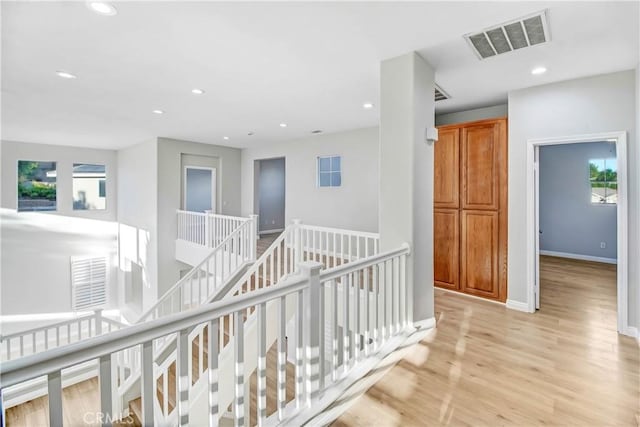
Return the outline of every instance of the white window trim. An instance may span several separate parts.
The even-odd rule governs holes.
[[[339,154],[332,155],[322,155],[316,156],[316,187],[322,189],[332,189],[339,188],[343,186],[343,156]],[[340,186],[335,186],[331,185],[327,186],[320,186],[320,159],[324,159],[327,158],[331,159],[335,157],[340,157],[340,169],[335,171],[331,170],[331,168],[329,172],[322,172],[327,173],[340,172],[340,178],[341,182]]]

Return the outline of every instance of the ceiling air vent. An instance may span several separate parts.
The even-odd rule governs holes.
[[[541,44],[550,41],[550,36],[546,10],[519,19],[492,27],[476,33],[471,33],[464,36],[472,49],[480,59],[484,59],[501,54],[510,52],[519,49]]]
[[[445,100],[450,98],[450,96],[445,92],[437,85],[435,85],[435,102]]]

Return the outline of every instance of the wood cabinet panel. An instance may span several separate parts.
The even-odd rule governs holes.
[[[499,189],[500,181],[499,177],[500,125],[496,123],[484,123],[476,125],[465,126],[462,130],[462,164],[461,168],[462,182],[462,200],[461,204],[463,209],[499,209]]]
[[[434,147],[434,208],[459,208],[459,183],[460,161],[459,151],[460,129],[454,128],[440,131],[438,140]]]
[[[463,210],[461,217],[461,285],[463,290],[468,293],[496,299],[500,298],[499,273],[499,213],[494,211],[477,211]]]
[[[434,280],[436,285],[450,289],[459,290],[459,248],[460,234],[459,211],[456,209],[436,209],[434,212]]]

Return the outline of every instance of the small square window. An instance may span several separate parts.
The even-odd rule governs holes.
[[[605,159],[589,159],[589,175],[591,199],[591,204],[612,205],[617,204],[617,163],[616,158],[609,158]]]
[[[18,163],[18,171],[17,190],[18,196],[17,211],[55,211],[57,206],[57,192],[56,183],[57,177],[56,162],[48,162],[28,161],[20,160]]]
[[[106,169],[104,164],[97,164],[75,163],[73,166],[73,204],[74,210],[102,210],[106,209]]]
[[[323,156],[317,158],[317,162],[318,173],[317,182],[319,187],[341,187],[341,156]]]

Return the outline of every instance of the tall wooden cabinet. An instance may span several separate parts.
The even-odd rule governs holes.
[[[439,138],[435,146],[434,175],[434,276],[436,286],[500,301],[506,301],[507,259],[507,119],[493,119],[439,127]]]

